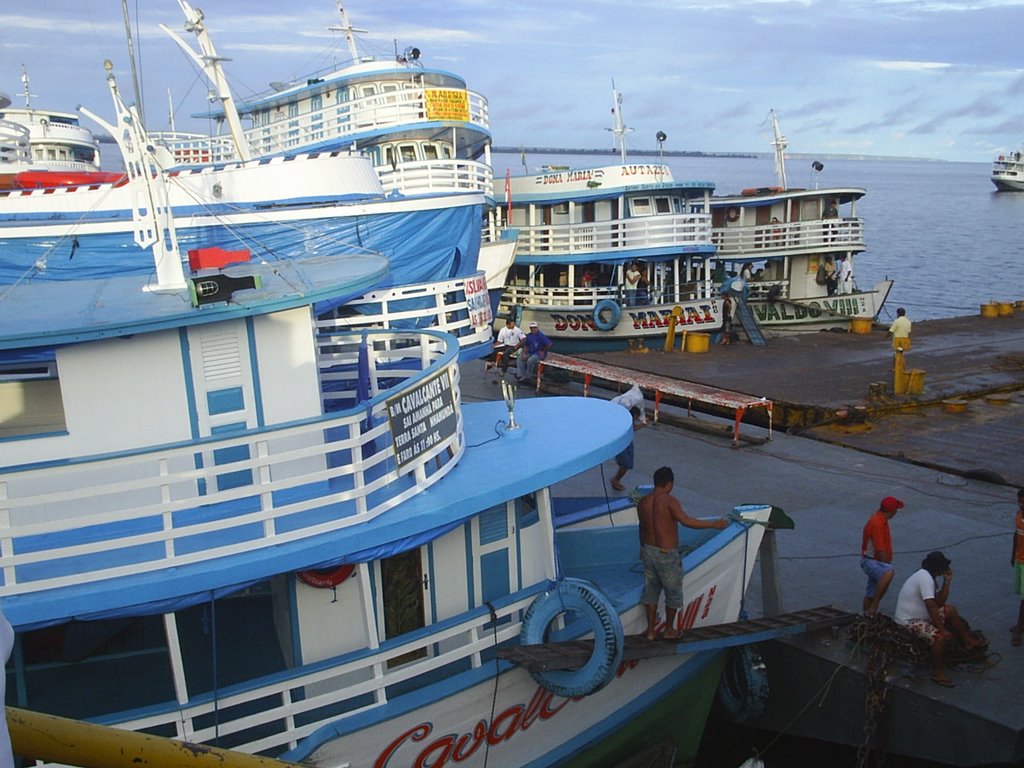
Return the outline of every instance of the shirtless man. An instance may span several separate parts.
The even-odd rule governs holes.
[[[645,608],[647,620],[646,639],[656,639],[657,607],[661,590],[665,591],[666,627],[661,636],[665,639],[676,640],[683,634],[674,625],[677,612],[683,605],[682,581],[683,577],[682,559],[678,551],[679,541],[677,523],[692,528],[709,528],[724,529],[729,525],[725,517],[712,521],[689,517],[671,493],[674,485],[674,475],[670,467],[661,467],[654,474],[654,491],[640,501],[638,507],[639,531],[641,546],[640,554],[644,569],[644,588],[641,601]]]

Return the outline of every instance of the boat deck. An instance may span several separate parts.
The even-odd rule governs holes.
[[[772,340],[763,349],[740,343],[710,349],[707,353],[587,354],[588,359],[771,398],[778,428],[785,405],[808,425],[777,429],[771,441],[734,449],[730,420],[702,414],[678,419],[711,426],[711,433],[680,429],[665,420],[635,433],[636,468],[625,476],[627,486],[649,484],[655,468],[668,464],[676,473],[674,493],[691,516],[725,514],[737,503],[771,503],[785,510],[797,527],[776,533],[782,612],[829,604],[852,613],[860,612],[865,579],[859,567],[860,530],[883,496],[893,495],[907,503],[891,523],[897,576],[880,609],[891,616],[900,586],[930,550],[944,550],[956,574],[950,600],[991,641],[989,664],[950,669],[956,687],[948,690],[931,682],[926,666],[893,660],[887,669],[893,690],[888,717],[888,752],[956,766],[1024,761],[1024,647],[1011,647],[1009,628],[1016,620],[1019,605],[1008,560],[1018,484],[1024,486],[1024,318],[965,318],[915,323],[907,366],[926,371],[923,395],[892,396],[892,351],[883,328],[868,334],[823,333]],[[757,728],[854,746],[863,742],[866,648],[856,646],[848,632],[840,627],[762,644],[773,696]],[[625,496],[609,488],[615,464],[607,462],[555,487],[556,496],[595,496],[603,489],[614,505]],[[476,363],[463,371],[464,396],[501,398]],[[834,422],[835,411],[851,407],[871,408],[868,424],[843,426]],[[757,568],[746,601],[750,616],[761,616],[761,581]],[[964,413],[945,413],[943,399],[967,399]],[[869,398],[872,383],[887,381],[890,394]],[[744,432],[767,435],[766,429],[744,423]],[[993,392],[1009,396],[997,405],[985,399]],[[1001,475],[1010,485],[985,481],[995,479],[982,470]],[[521,398],[534,397],[532,390],[519,389]]]

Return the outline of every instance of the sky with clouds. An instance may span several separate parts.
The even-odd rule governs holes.
[[[792,152],[879,155],[987,162],[999,153],[1019,149],[1024,138],[1024,64],[1018,39],[1024,24],[1024,0],[633,0],[628,3],[603,0],[519,0],[510,4],[479,0],[346,0],[351,24],[369,31],[359,37],[365,49],[382,55],[416,45],[426,63],[456,72],[489,100],[493,141],[500,146],[611,147],[611,82],[621,91],[630,149],[654,149],[658,130],[668,134],[665,149],[716,152],[769,151],[768,111],[775,110]],[[37,4],[9,3],[0,17],[0,53],[3,63],[0,89],[21,105],[21,67],[28,67],[34,106],[70,110],[80,103],[107,119],[112,113],[101,62],[111,58],[122,92],[130,92],[131,80],[121,0],[41,0]],[[202,11],[237,95],[244,97],[349,58],[343,38],[327,28],[339,22],[335,0],[194,0]],[[204,108],[207,86],[193,66],[157,25],[162,22],[192,40],[183,30],[183,14],[175,0],[129,0],[148,126],[166,130],[170,101],[175,104],[177,130],[206,130],[206,124],[188,117]]]

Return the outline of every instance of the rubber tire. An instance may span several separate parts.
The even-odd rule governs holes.
[[[766,712],[769,696],[769,685],[765,664],[761,656],[753,646],[746,645],[732,649],[729,653],[717,692],[718,701],[734,723],[741,724],[758,720]]]
[[[596,304],[593,311],[593,321],[596,328],[602,331],[610,331],[614,329],[620,321],[622,312],[621,308],[617,302],[611,299],[603,299]],[[611,313],[610,320],[606,321],[602,318],[606,310]]]
[[[589,695],[601,689],[614,678],[622,660],[624,645],[624,636],[620,618],[612,602],[591,583],[583,580],[567,578],[556,583],[555,587],[536,598],[524,616],[519,641],[524,645],[546,643],[548,626],[559,616],[569,611],[577,613],[589,624],[594,637],[594,649],[588,662],[576,670],[531,671],[531,675],[536,682],[550,692],[566,698]]]

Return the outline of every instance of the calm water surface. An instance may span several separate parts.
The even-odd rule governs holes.
[[[888,160],[824,159],[824,170],[816,175],[811,168],[811,159],[789,159],[787,173],[789,187],[848,186],[864,188],[867,192],[856,208],[865,225],[866,251],[856,257],[857,282],[867,287],[886,277],[896,282],[879,319],[894,317],[896,306],[905,306],[911,319],[919,320],[977,314],[982,302],[1024,300],[1024,193],[996,193],[989,179],[990,164]],[[736,194],[743,188],[776,185],[772,158],[669,158],[665,159],[677,180],[706,180],[715,183],[717,195]],[[618,162],[618,156],[526,155],[527,165],[532,173],[544,164],[590,167]],[[514,175],[524,173],[520,155],[494,154],[493,162],[496,178],[500,179],[508,167]],[[654,156],[634,156],[633,162],[653,162]]]

